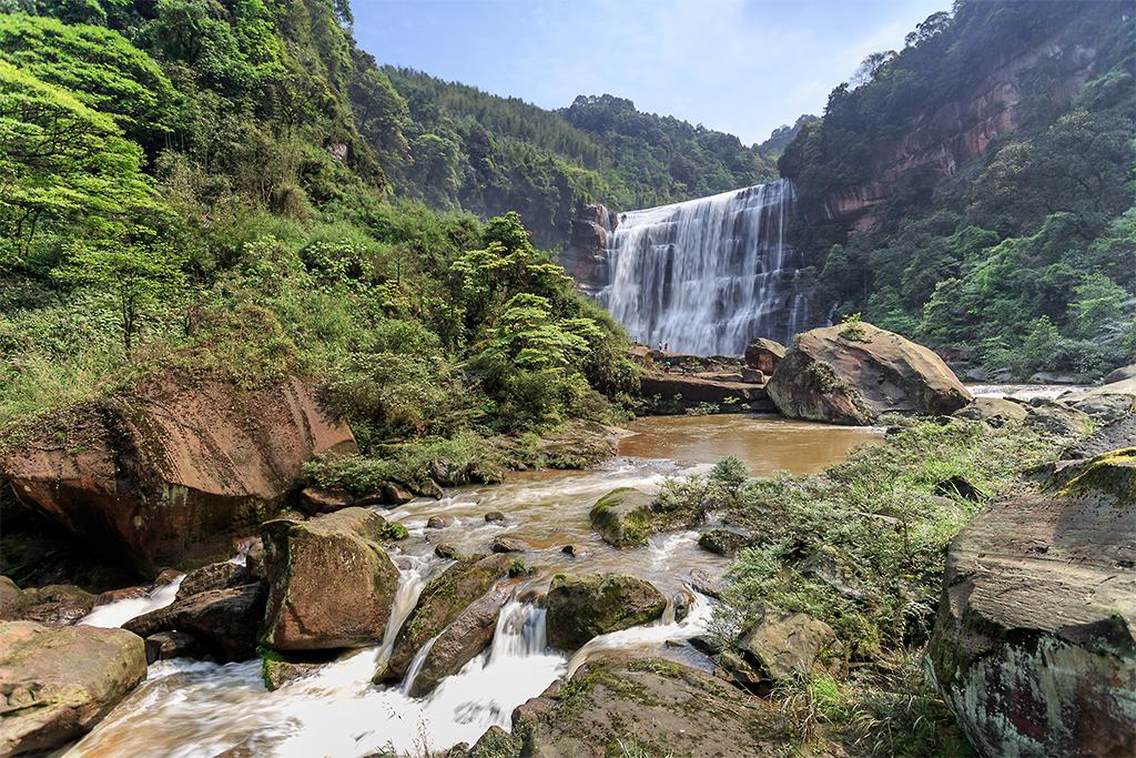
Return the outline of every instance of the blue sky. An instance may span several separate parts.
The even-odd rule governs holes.
[[[869,51],[901,48],[905,34],[932,12],[949,8],[950,0],[489,0],[352,0],[357,41],[381,62],[413,67],[446,79],[460,81],[499,95],[515,96],[549,109],[569,105],[576,95],[609,93],[632,99],[641,110],[671,115],[736,134],[746,143],[764,140],[772,129],[806,112],[820,113],[832,87],[848,78]]]

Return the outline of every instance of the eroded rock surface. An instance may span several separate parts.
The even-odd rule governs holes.
[[[356,449],[349,427],[323,410],[313,389],[295,377],[249,391],[216,376],[171,372],[145,378],[131,388],[48,416],[0,458],[0,471],[18,497],[84,538],[119,546],[144,569],[177,564],[188,558],[228,557],[232,536],[251,529],[277,512],[299,476],[304,463],[316,454]]]
[[[1061,490],[997,503],[975,517],[953,542],[948,553],[944,592],[930,649],[938,683],[969,739],[984,755],[1136,755],[1136,449],[1107,453],[1075,465]]]
[[[221,662],[247,660],[255,657],[258,631],[264,616],[266,589],[260,582],[229,588],[210,590],[177,600],[171,605],[131,619],[123,627],[143,637],[149,637],[158,633],[176,631],[190,634],[201,646],[192,648]]]

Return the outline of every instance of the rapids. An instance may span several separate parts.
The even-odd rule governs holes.
[[[648,418],[633,422],[620,445],[620,458],[591,471],[543,471],[515,473],[502,485],[456,488],[440,500],[419,499],[384,514],[405,524],[411,536],[391,552],[400,574],[394,610],[381,644],[345,654],[316,673],[269,693],[263,685],[259,660],[225,665],[183,660],[159,662],[150,667],[148,679],[87,736],[62,754],[70,756],[213,756],[235,747],[247,754],[287,756],[359,756],[383,750],[417,755],[446,749],[459,742],[473,743],[491,724],[509,728],[512,710],[597,654],[633,650],[670,657],[699,667],[708,661],[688,646],[666,645],[705,632],[713,614],[713,601],[691,590],[687,581],[692,568],[721,576],[729,561],[699,548],[695,530],[656,535],[645,548],[616,551],[598,539],[588,523],[588,510],[602,494],[620,485],[656,490],[667,477],[702,471],[725,455],[738,455],[757,476],[783,469],[808,473],[843,459],[852,448],[879,439],[879,431],[794,422],[775,417],[727,416]],[[539,571],[517,587],[500,614],[490,647],[423,699],[405,695],[420,665],[413,665],[402,683],[389,687],[374,686],[370,680],[380,661],[389,657],[394,638],[428,580],[450,564],[432,553],[438,542],[450,542],[461,552],[482,551],[499,534],[515,535],[530,546],[523,559]],[[687,617],[676,623],[672,607],[659,622],[594,638],[570,657],[547,646],[544,610],[530,601],[532,590],[543,591],[555,572],[626,572],[651,580],[667,596],[684,589],[694,597]],[[445,529],[426,529],[427,518],[439,514],[454,519]],[[560,551],[566,543],[583,547],[587,555],[575,559]],[[494,509],[505,513],[505,523],[486,523],[484,514]],[[126,620],[126,606],[119,606],[116,619]]]

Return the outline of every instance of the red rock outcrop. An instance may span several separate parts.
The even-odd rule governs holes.
[[[304,463],[318,453],[355,451],[351,430],[321,407],[313,388],[294,376],[253,389],[243,389],[221,377],[169,371],[140,380],[135,386],[43,418],[33,429],[11,433],[0,459],[0,471],[20,501],[43,512],[99,547],[124,550],[143,569],[230,553],[233,536],[249,532],[276,513],[294,485]]]
[[[862,322],[813,329],[800,335],[779,363],[767,387],[769,396],[780,412],[787,417],[854,425],[869,425],[886,412],[935,415],[952,413],[970,403],[971,395],[941,359],[930,350],[893,333]]]

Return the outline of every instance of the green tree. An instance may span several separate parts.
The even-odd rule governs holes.
[[[137,145],[124,138],[110,116],[93,111],[64,90],[44,82],[0,60],[0,258],[1,262],[26,268],[41,268],[52,252],[49,242],[56,235],[94,240],[112,239],[123,233],[123,216],[133,211],[156,208],[149,182],[141,172],[142,151]]]

